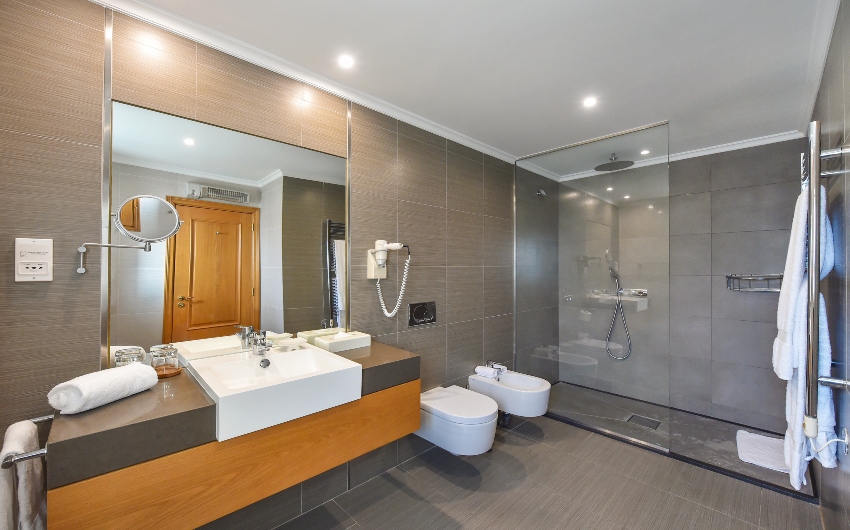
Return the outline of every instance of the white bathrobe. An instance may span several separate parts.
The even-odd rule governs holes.
[[[836,467],[834,443],[816,455],[803,430],[806,401],[807,335],[808,301],[808,280],[805,274],[805,246],[808,209],[808,188],[804,188],[797,203],[779,305],[777,323],[778,335],[774,343],[773,365],[775,371],[780,378],[788,380],[786,391],[786,413],[787,427],[784,446],[785,462],[790,471],[790,482],[798,490],[805,482],[805,474],[810,458],[818,458],[825,467]],[[821,386],[818,393],[818,435],[815,442],[819,447],[834,437],[835,417],[831,389]],[[820,280],[827,276],[834,264],[833,236],[830,223],[826,215],[826,190],[821,186],[821,263]],[[819,295],[819,362],[818,371],[820,375],[829,375],[832,357],[824,297]]]

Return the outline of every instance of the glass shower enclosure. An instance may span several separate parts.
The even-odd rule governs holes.
[[[669,421],[664,416],[669,405],[669,215],[668,124],[661,123],[519,159],[516,166],[516,369],[552,381],[549,414],[599,431],[611,433],[664,452],[670,449]]]

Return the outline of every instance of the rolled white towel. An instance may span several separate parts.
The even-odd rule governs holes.
[[[492,378],[496,378],[500,372],[495,368],[485,366],[477,366],[475,369],[476,374],[485,377]]]
[[[138,363],[132,363],[125,366],[108,369],[83,375],[56,386],[48,393],[48,400],[51,406],[58,410],[63,414],[74,414],[95,408],[143,391],[152,387],[157,383],[158,379],[156,372],[151,366]]]

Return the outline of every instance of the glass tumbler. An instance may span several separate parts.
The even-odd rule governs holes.
[[[176,348],[170,344],[152,346],[150,353],[151,357],[151,365],[155,370],[160,378],[178,374],[181,370],[178,361],[178,353]]]
[[[145,362],[145,353],[144,349],[137,347],[128,347],[130,348],[125,348],[115,351],[114,355],[115,367],[119,367],[127,365],[133,362]]]

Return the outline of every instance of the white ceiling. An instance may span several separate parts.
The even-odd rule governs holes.
[[[658,164],[666,165],[668,160],[669,127],[666,123],[628,133],[586,142],[530,157],[517,162],[520,166],[559,181],[571,180],[598,175],[606,175],[611,173],[594,171],[595,166],[609,162],[612,155],[616,155],[618,161],[634,161],[633,168]]]
[[[674,155],[752,140],[751,144],[790,138],[802,131],[811,114],[839,0],[643,0],[601,0],[578,2],[485,0],[410,2],[328,0],[313,2],[286,0],[149,0],[144,4],[134,0],[104,0],[116,8],[156,22],[250,60],[296,76],[404,120],[508,159],[664,120],[670,121],[670,153]],[[352,70],[342,70],[335,61],[342,52],[352,54],[357,62]],[[589,94],[600,99],[596,108],[585,109],[580,102]]]
[[[113,109],[112,157],[114,162],[129,164],[225,182],[258,187],[284,176],[345,185],[346,163],[342,158],[190,120],[115,102]],[[186,138],[192,138],[196,143],[190,147],[183,143]]]

